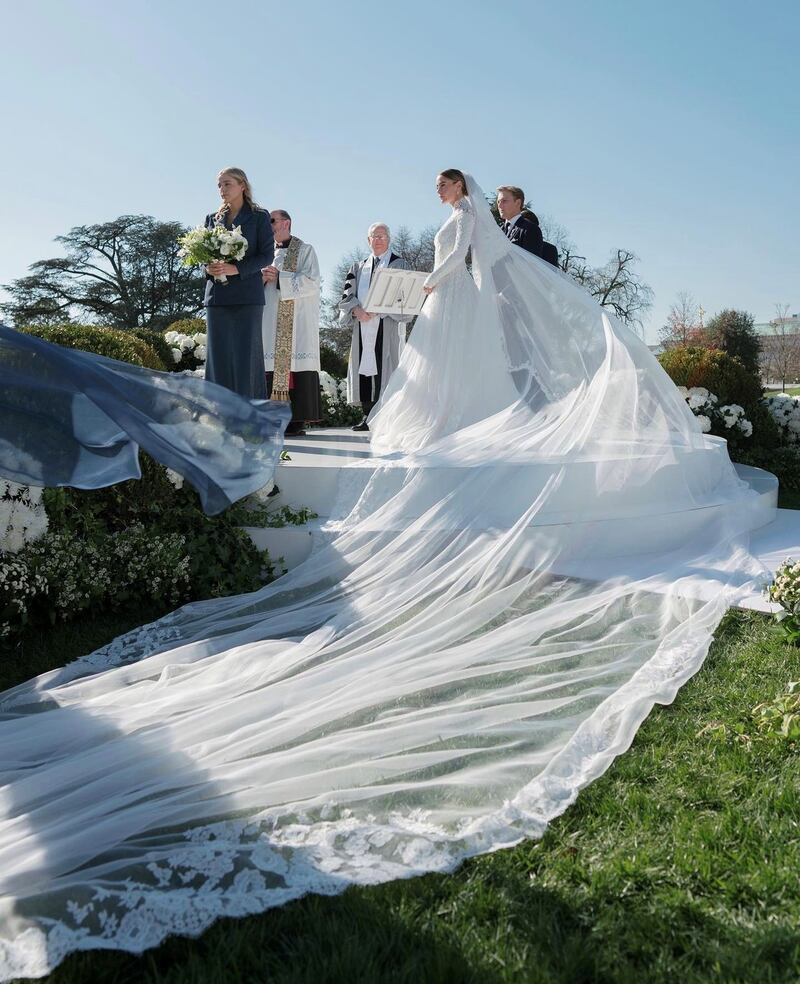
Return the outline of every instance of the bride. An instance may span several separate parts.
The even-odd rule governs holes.
[[[565,275],[510,244],[499,231],[478,185],[462,172],[444,171],[436,186],[453,211],[437,235],[431,293],[400,364],[370,422],[374,447],[385,455],[345,468],[328,537],[307,562],[255,594],[192,604],[64,668],[0,695],[0,979],[42,976],[71,951],[104,947],[140,952],[172,933],[196,935],[218,917],[258,912],[309,892],[335,894],[350,886],[452,869],[466,857],[537,836],[626,748],[655,702],[667,703],[702,663],[715,627],[742,584],[760,574],[742,539],[753,522],[755,495],[736,478],[723,441],[702,435],[680,395],[644,345]]]
[[[467,194],[467,180],[460,170],[450,169],[437,176],[436,191],[441,201],[453,207],[450,215],[435,236],[435,268],[425,281],[424,289],[430,296],[418,318],[397,370],[393,373],[379,403],[369,418],[371,445],[377,450],[418,450],[513,403],[516,396],[501,347],[500,333],[483,333],[484,324],[478,320],[479,291],[464,263],[476,229],[476,210]]]

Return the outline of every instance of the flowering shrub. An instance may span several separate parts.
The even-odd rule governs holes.
[[[726,428],[718,421],[714,430],[714,414],[704,414],[712,423],[711,432],[727,438],[733,451],[751,447],[772,448],[780,442],[774,421],[762,401],[762,389],[760,379],[746,368],[739,360],[722,351],[689,346],[676,346],[658,356],[659,362],[677,386],[692,389],[703,388],[717,396],[720,406],[743,407],[745,417],[753,426],[752,437],[748,438],[736,427]]]
[[[772,418],[777,425],[782,443],[789,445],[800,445],[800,398],[791,396],[785,393],[779,393],[765,398],[763,402]]]
[[[112,533],[100,533],[91,538],[71,530],[50,531],[13,558],[0,553],[0,639],[18,630],[30,620],[33,604],[53,620],[71,618],[78,611],[122,608],[133,603],[154,602],[176,604],[189,596],[189,557],[184,536],[174,533],[151,533],[140,523]]]
[[[42,488],[23,486],[0,478],[0,553],[16,554],[27,544],[34,542],[47,530],[48,520],[42,499]]]
[[[773,581],[768,590],[769,599],[781,605],[782,611],[776,614],[775,618],[792,644],[800,644],[800,562],[794,562],[790,557],[777,570]]]
[[[196,374],[199,369],[204,371],[206,358],[206,346],[207,336],[205,332],[196,332],[192,335],[184,334],[174,330],[169,330],[163,336],[170,347],[175,368],[179,370],[189,370]]]
[[[737,404],[720,405],[718,398],[703,387],[690,387],[678,386],[679,390],[697,419],[703,432],[725,437],[730,443],[734,444],[741,440],[750,438],[753,433],[753,424],[746,418],[744,408]]]
[[[322,427],[342,427],[357,423],[362,419],[363,413],[360,406],[356,407],[347,402],[347,384],[346,379],[337,379],[322,369],[319,374],[322,410],[323,414]]]
[[[31,602],[46,590],[46,581],[42,576],[30,568],[25,558],[16,559],[0,554],[0,640],[26,624],[29,619],[29,609]]]

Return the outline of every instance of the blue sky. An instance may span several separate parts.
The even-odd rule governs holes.
[[[195,224],[216,205],[215,173],[227,163],[245,167],[261,204],[290,210],[296,233],[317,247],[324,276],[364,237],[367,225],[378,219],[418,229],[445,217],[433,190],[437,170],[453,166],[472,171],[486,189],[505,182],[523,185],[536,210],[562,223],[587,258],[599,264],[614,246],[632,249],[641,257],[641,274],[656,292],[646,336],[653,339],[678,291],[690,290],[710,313],[727,306],[746,308],[760,321],[773,316],[776,301],[800,311],[800,88],[795,70],[800,19],[798,0],[670,0],[590,0],[435,4],[418,0],[375,3],[251,0],[225,5],[196,0],[99,2],[95,0],[3,0],[0,72],[4,98],[3,233],[0,239],[0,284],[23,275],[31,261],[60,254],[53,238],[74,226],[138,212]]]

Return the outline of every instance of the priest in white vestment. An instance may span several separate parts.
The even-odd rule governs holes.
[[[405,343],[406,324],[388,316],[375,316],[363,309],[372,278],[377,270],[382,267],[409,269],[408,262],[390,250],[391,233],[385,223],[375,223],[368,229],[368,241],[371,253],[366,259],[353,265],[347,275],[339,304],[340,322],[352,328],[351,350],[348,367],[347,394],[348,403],[362,406],[363,420],[353,430],[368,431],[367,417],[396,366]]]
[[[313,247],[292,235],[290,214],[280,209],[271,212],[271,221],[275,239],[275,254],[272,266],[262,269],[265,297],[262,329],[268,398],[291,400],[292,419],[286,434],[304,434],[306,424],[320,421],[322,417],[319,382],[320,358],[319,327],[320,281],[319,263]]]

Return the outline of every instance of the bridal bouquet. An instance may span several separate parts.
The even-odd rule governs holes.
[[[181,247],[179,253],[184,266],[205,266],[214,261],[233,262],[241,260],[245,255],[248,244],[246,238],[242,235],[240,225],[228,230],[224,225],[218,224],[211,228],[198,227],[179,237],[178,242]],[[224,274],[213,278],[218,282],[227,284],[227,278]]]

